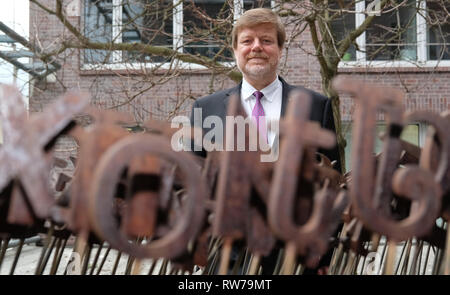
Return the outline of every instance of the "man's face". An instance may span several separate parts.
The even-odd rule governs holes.
[[[246,78],[255,79],[271,79],[276,77],[276,73],[280,58],[281,58],[281,50],[278,46],[276,28],[271,24],[261,24],[256,26],[244,28],[238,32],[236,49],[234,49],[234,53],[238,67]]]

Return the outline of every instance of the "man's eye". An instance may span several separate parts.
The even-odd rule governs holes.
[[[249,44],[250,42],[250,40],[246,39],[248,40],[244,40],[240,43],[246,44]]]

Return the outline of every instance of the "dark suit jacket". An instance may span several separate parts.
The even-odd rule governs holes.
[[[298,86],[289,85],[282,77],[279,78],[282,83],[282,94],[281,117],[284,117],[288,103],[288,97],[292,90],[297,89],[304,90],[311,94],[312,100],[310,120],[319,122],[322,128],[329,129],[335,133],[335,127],[332,112],[331,100],[324,96],[311,90]],[[226,115],[228,103],[230,98],[233,94],[237,94],[240,98],[241,83],[235,87],[217,92],[199,99],[194,102],[191,114],[191,125],[194,125],[193,108],[202,108],[202,120],[208,116],[214,115],[220,117],[225,124]],[[341,172],[341,167],[337,145],[335,147],[329,150],[319,149],[319,152],[323,153],[332,161],[336,160],[337,162],[334,168],[338,171]],[[207,153],[203,150],[202,152],[195,152],[197,155],[205,157]],[[203,128],[204,134],[210,130],[206,128]]]

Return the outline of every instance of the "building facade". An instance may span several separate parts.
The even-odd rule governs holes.
[[[60,19],[34,4],[30,4],[30,39],[38,43],[44,51],[51,52],[67,46],[60,56],[59,60],[62,67],[55,75],[33,83],[30,98],[30,108],[32,112],[40,111],[50,102],[69,89],[79,89],[91,92],[92,104],[107,109],[115,109],[131,113],[138,123],[148,118],[167,119],[177,114],[189,114],[193,100],[215,91],[233,86],[237,83],[224,74],[216,74],[201,65],[184,62],[176,64],[174,60],[153,57],[145,54],[133,55],[124,50],[87,50],[68,46],[74,39],[73,34],[63,27]],[[371,14],[375,14],[374,26],[361,35],[343,57],[338,70],[339,74],[391,87],[402,89],[405,93],[405,106],[407,110],[426,109],[440,113],[450,108],[450,26],[448,17],[438,25],[431,21],[439,15],[438,9],[433,10],[437,1],[409,0],[407,8],[377,16],[377,7],[369,1],[358,1],[349,8],[358,13],[349,13],[334,21],[335,38],[341,38],[349,30],[362,24]],[[64,2],[64,14],[72,25],[94,42],[137,43],[149,42],[154,45],[166,47],[181,52],[213,57],[223,48],[220,42],[210,42],[206,39],[196,40],[189,30],[195,27],[207,26],[209,20],[231,14],[234,20],[244,10],[257,6],[277,8],[277,3],[273,1],[258,1],[234,0],[227,10],[223,10],[225,0],[163,1],[99,0],[73,0]],[[280,67],[280,73],[290,84],[301,85],[322,93],[322,79],[310,32],[307,26],[304,31],[290,41]],[[350,138],[353,103],[351,98],[343,96],[341,100],[341,112],[346,138]],[[406,135],[411,142],[423,144],[426,126],[412,123]],[[388,29],[409,22],[407,30],[392,39]],[[233,65],[231,53],[225,52],[218,61],[228,65]],[[143,27],[152,29],[152,38],[147,38],[144,31],[130,25],[132,21]],[[200,6],[205,14],[202,16],[186,9],[193,3]],[[41,0],[42,4],[52,10],[56,9],[54,0]],[[287,24],[288,37],[295,35],[299,27]],[[154,13],[146,19],[144,9],[154,12],[161,9],[161,13]],[[430,16],[425,15],[416,8],[431,10]],[[382,121],[379,130],[383,129]]]

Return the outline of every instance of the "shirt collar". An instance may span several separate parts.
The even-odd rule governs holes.
[[[278,75],[277,75],[275,80],[270,84],[260,91],[264,94],[265,99],[270,102],[272,102],[274,98],[273,94],[278,87],[282,87],[281,81],[279,79]],[[253,93],[257,90],[243,78],[242,84],[242,88],[241,92],[242,96],[246,101],[250,99],[250,98],[254,98]]]

